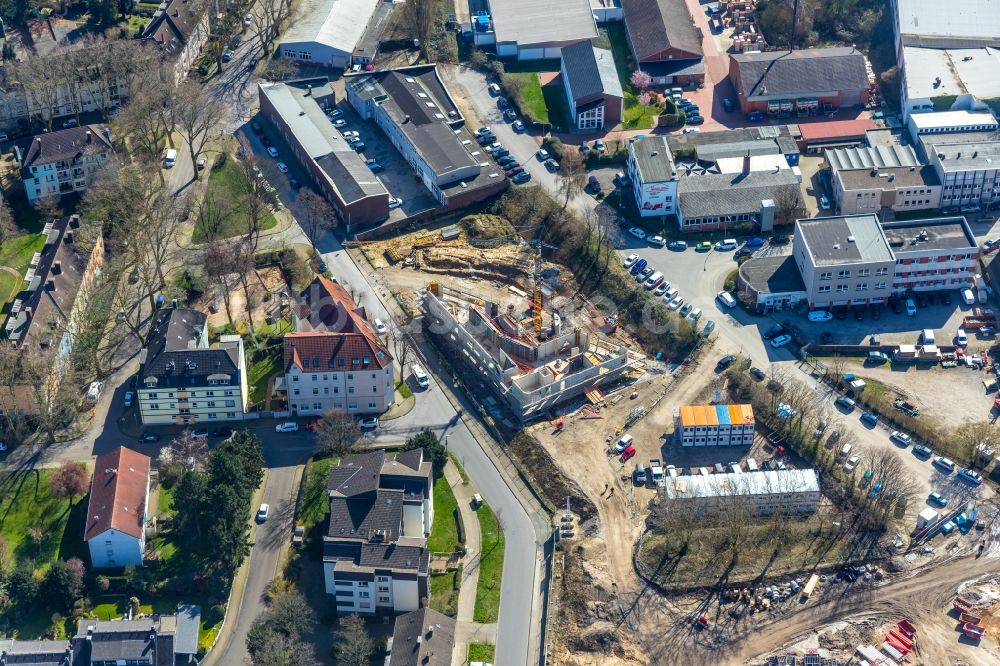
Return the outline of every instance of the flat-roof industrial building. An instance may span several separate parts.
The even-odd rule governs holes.
[[[352,64],[352,56],[369,27],[369,23],[381,15],[378,10],[387,5],[391,8],[391,4],[374,0],[305,0],[299,7],[298,15],[282,35],[278,46],[281,57],[300,62],[339,68],[345,68]],[[374,52],[362,55],[360,64],[366,64],[374,58]]]
[[[563,47],[583,41],[588,41],[598,37],[596,22],[589,0],[548,0],[542,3],[535,0],[478,0],[470,2],[476,46],[495,45],[497,56],[502,57],[515,57],[520,60],[559,58]]]

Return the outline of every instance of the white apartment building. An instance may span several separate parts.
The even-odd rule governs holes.
[[[297,297],[293,310],[297,331],[284,336],[284,385],[290,410],[293,416],[319,415],[330,410],[343,410],[353,414],[381,414],[393,404],[395,393],[395,379],[393,359],[365,315],[364,309],[355,304],[350,294],[338,284],[319,276]]]
[[[328,484],[330,514],[324,544],[324,575],[326,592],[334,601],[338,614],[355,613],[369,615],[380,611],[403,612],[416,610],[429,594],[428,578],[429,554],[425,543],[433,522],[432,463],[424,460],[422,448],[399,453],[393,460],[387,459],[383,450],[348,457],[331,469]]]
[[[639,214],[644,217],[672,215],[676,213],[678,184],[678,177],[666,137],[652,136],[633,141],[628,147],[627,172],[630,179]]]
[[[222,335],[217,346],[208,346],[207,316],[203,313],[184,308],[169,308],[160,311],[148,344],[140,353],[140,366],[137,398],[143,424],[166,424],[191,425],[222,421],[242,420],[246,414],[249,398],[246,363],[242,338],[238,335]]]
[[[161,5],[143,31],[142,38],[156,45],[172,65],[174,82],[179,83],[196,64],[211,35],[212,17],[218,10],[219,5],[202,0],[169,0]]]
[[[669,504],[672,510],[686,511],[692,514],[714,516],[735,511],[747,516],[768,515],[801,515],[814,512],[818,507],[821,497],[818,478],[813,469],[795,469],[701,475],[679,476],[668,479],[662,492],[663,500]]]
[[[1000,207],[1000,141],[981,141],[965,143],[933,143],[929,157],[942,186],[941,207],[946,210],[953,209],[965,212]]]
[[[44,197],[60,197],[67,194],[85,192],[106,164],[114,169],[113,150],[110,131],[107,127],[95,125],[85,125],[37,135],[32,141],[24,156],[20,157],[20,148],[15,148],[21,164],[22,179],[28,201],[33,204],[37,199]]]
[[[678,430],[682,446],[749,446],[753,444],[755,422],[751,405],[745,404],[721,405],[681,405]]]

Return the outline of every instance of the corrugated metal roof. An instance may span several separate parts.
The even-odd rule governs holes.
[[[684,476],[669,480],[665,488],[665,494],[668,499],[681,499],[701,497],[724,497],[738,495],[758,495],[819,492],[819,482],[814,469],[794,469],[792,470],[767,470],[755,472]]]
[[[307,43],[312,42],[332,48],[346,54],[351,54],[364,32],[370,18],[379,4],[379,0],[306,0],[300,7],[288,30],[282,36],[281,45]]]
[[[593,39],[598,36],[596,25],[589,0],[547,0],[541,3],[534,0],[493,0],[488,4],[492,11],[497,43],[514,42],[521,46],[555,44]]]
[[[825,151],[826,158],[834,171],[862,169],[908,167],[921,165],[912,146],[894,145],[878,145],[858,147],[829,149]]]

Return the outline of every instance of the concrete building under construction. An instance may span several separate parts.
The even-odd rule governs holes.
[[[444,346],[458,353],[453,357],[482,377],[484,382],[522,423],[543,417],[548,410],[563,402],[592,392],[621,378],[629,368],[628,350],[575,326],[570,318],[557,312],[546,312],[544,321],[531,313],[539,306],[524,297],[520,310],[517,303],[500,304],[438,285],[433,285],[423,294],[422,307],[425,330]]]

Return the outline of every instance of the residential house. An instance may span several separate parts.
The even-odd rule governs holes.
[[[672,511],[684,512],[690,515],[724,515],[731,512],[749,517],[764,515],[802,515],[817,511],[821,497],[818,477],[813,469],[795,469],[791,470],[768,470],[754,472],[680,476],[668,479],[663,490],[663,500]]]
[[[678,430],[682,446],[752,446],[755,429],[755,422],[752,406],[745,404],[685,405],[680,407],[679,426]]]
[[[385,666],[451,666],[455,644],[456,620],[430,608],[425,607],[399,615],[395,619],[392,635],[388,641]]]
[[[297,331],[284,336],[284,383],[290,411],[294,415],[319,415],[330,410],[345,410],[352,414],[381,414],[393,403],[395,394],[395,377],[392,357],[366,318],[364,309],[355,304],[350,294],[339,285],[319,275],[297,298],[293,308]]]
[[[561,77],[575,131],[591,132],[614,127],[621,121],[623,112],[623,93],[611,50],[596,48],[591,42],[580,42],[562,49]]]
[[[397,612],[415,611],[425,604],[430,592],[428,583],[429,553],[425,543],[433,522],[432,464],[423,459],[423,449],[415,449],[401,453],[389,460],[383,451],[373,451],[344,459],[331,469],[328,484],[330,508],[324,544],[323,566],[326,592],[334,602],[338,613],[354,613],[370,615],[380,611]]]
[[[86,310],[93,284],[100,274],[104,258],[103,238],[99,233],[88,239],[80,238],[80,219],[76,215],[47,223],[42,232],[45,237],[43,249],[32,257],[20,290],[10,304],[2,335],[14,346],[26,352],[35,351],[51,356],[53,363],[51,381],[56,383],[61,378],[74,345],[82,313]],[[37,392],[42,389],[26,378],[23,382],[4,387],[0,392],[0,406],[6,415],[31,415],[47,405]]]
[[[640,70],[650,75],[654,86],[683,86],[703,83],[705,78],[701,31],[695,24],[684,0],[621,0],[627,34],[633,57]]]
[[[216,346],[209,346],[206,314],[186,308],[167,308],[159,311],[146,347],[141,351],[137,398],[143,424],[165,424],[190,425],[221,421],[243,420],[249,403],[247,369],[242,338],[238,335],[223,335]]]
[[[131,566],[142,566],[146,541],[145,532],[149,495],[150,457],[122,445],[96,457],[84,535],[89,547],[92,566],[99,569]]]
[[[743,113],[759,112],[773,114],[797,112],[817,113],[824,110],[868,104],[874,91],[875,82],[868,72],[866,59],[861,52],[852,47],[738,53],[730,55],[729,76],[737,92],[738,103]]]
[[[33,204],[40,198],[49,197],[57,199],[65,194],[84,193],[105,166],[113,170],[115,163],[110,131],[106,126],[84,125],[36,135],[22,157],[20,148],[15,147],[15,152],[20,163],[22,180],[29,203]]]
[[[143,31],[141,38],[156,45],[172,65],[173,78],[175,83],[182,81],[190,70],[195,67],[203,49],[211,35],[211,24],[213,12],[218,10],[218,5],[213,5],[206,0],[166,0],[155,13]]]

